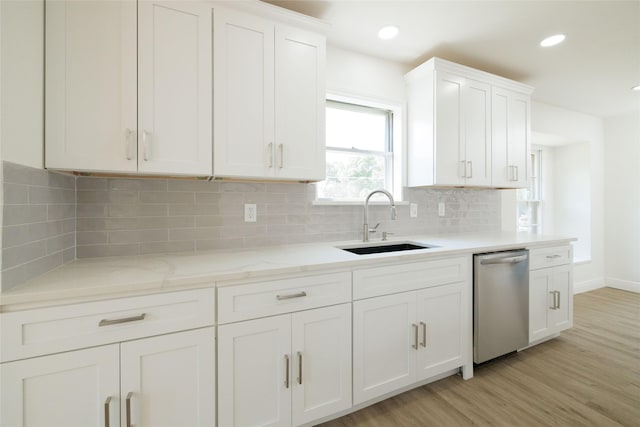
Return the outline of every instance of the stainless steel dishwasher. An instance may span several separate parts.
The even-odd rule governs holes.
[[[515,351],[528,345],[529,313],[529,255],[528,250],[515,250],[517,251],[499,252],[474,255],[474,291],[473,295],[474,317],[473,327],[474,331],[474,363],[481,363],[499,356]]]

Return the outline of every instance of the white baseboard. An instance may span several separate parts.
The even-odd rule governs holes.
[[[604,278],[597,278],[581,282],[575,283],[573,288],[574,294],[577,294],[586,292],[605,287],[605,282]]]
[[[606,285],[609,287],[623,290],[638,293],[640,293],[640,283],[626,280],[619,279],[615,278],[607,277],[606,280]]]

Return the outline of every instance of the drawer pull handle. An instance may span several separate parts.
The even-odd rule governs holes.
[[[414,343],[412,346],[412,348],[417,350],[418,348],[418,336],[419,332],[418,330],[419,328],[417,324],[412,324],[412,326],[414,330]]]
[[[146,316],[146,312],[139,315],[124,318],[114,319],[103,319],[100,321],[98,326],[100,327],[118,324],[131,322],[144,320]]]
[[[556,259],[561,257],[561,255],[557,254],[553,254],[555,255],[547,255],[546,258],[551,259]]]
[[[298,298],[307,296],[307,293],[304,291],[298,293],[285,295],[276,295],[277,300],[282,301],[280,300],[284,300]]]
[[[427,330],[427,326],[425,322],[420,322],[420,324],[422,327],[423,328],[422,341],[420,345],[426,348],[427,338],[426,339]]]
[[[302,366],[303,361],[302,358],[303,357],[301,352],[297,352],[298,360],[298,384],[302,384],[303,367]]]
[[[110,395],[106,400],[104,404],[104,411],[105,419],[104,417],[105,423],[105,427],[110,427],[110,403],[112,398]]]

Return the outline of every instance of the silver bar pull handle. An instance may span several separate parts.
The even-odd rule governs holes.
[[[495,258],[482,260],[481,263],[482,265],[501,264],[506,264],[517,263],[523,261],[527,259],[527,255],[521,255],[519,256],[508,257],[502,258]]]
[[[112,398],[110,395],[106,400],[104,404],[104,423],[105,427],[110,427],[110,403]]]
[[[467,169],[468,171],[466,175],[466,178],[471,178],[473,177],[472,162],[473,161],[467,161],[467,165],[468,167]]]
[[[143,160],[148,162],[151,156],[150,153],[151,137],[151,133],[147,130],[143,130],[142,134],[143,150]]]
[[[114,319],[103,319],[99,322],[98,326],[100,327],[118,324],[131,322],[144,320],[146,316],[146,312],[139,315],[124,318]]]
[[[279,169],[280,168],[281,170],[284,166],[284,148],[283,144],[279,144],[280,161]]]
[[[274,157],[273,142],[270,142],[268,145],[269,162],[268,167],[271,168],[273,167],[274,161]]]
[[[293,294],[281,295],[276,295],[276,299],[280,301],[283,300],[299,298],[307,296],[306,292],[304,291],[301,292]]]
[[[417,350],[418,348],[418,325],[416,324],[412,324],[412,326],[414,330],[414,343],[411,347]]]
[[[302,362],[303,364],[302,358],[302,354],[301,352],[297,352],[298,360],[298,376],[297,380],[300,385],[302,384],[302,369],[303,371]]]
[[[459,176],[463,178],[466,178],[467,173],[466,172],[466,161],[463,160],[459,162]]]
[[[509,168],[509,180],[512,181],[516,181],[515,175],[516,176],[515,170],[515,166],[514,165],[510,165]]]
[[[125,403],[126,419],[126,427],[132,427],[131,416],[131,402],[133,394],[134,393],[130,392],[127,395]]]
[[[284,359],[285,363],[284,365],[285,375],[285,379],[284,384],[287,389],[289,388],[290,380],[289,365],[289,355],[285,353]]]
[[[420,344],[421,346],[426,348],[426,343],[427,339],[426,338],[426,334],[427,326],[425,322],[420,322],[420,326],[421,325],[423,329],[422,336],[422,341]]]
[[[555,310],[557,309],[556,304],[556,291],[550,291],[549,293],[552,295],[553,299],[553,305],[550,307],[549,308],[553,310]]]
[[[125,155],[127,160],[131,160],[133,159],[132,150],[132,137],[135,133],[130,128],[126,128],[125,131]]]
[[[555,255],[547,255],[546,258],[549,259],[556,259],[561,257],[561,255],[557,254],[553,254]]]
[[[556,309],[560,309],[560,293],[559,291],[555,291],[555,292],[557,296]]]
[[[516,164],[514,167],[515,174],[514,181],[518,181],[519,179],[518,167]]]

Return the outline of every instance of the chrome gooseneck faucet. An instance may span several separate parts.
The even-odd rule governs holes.
[[[369,193],[365,199],[364,204],[364,213],[363,236],[363,242],[369,242],[369,237],[370,229],[368,223],[368,210],[369,200],[374,194],[379,193],[386,195],[389,198],[391,210],[391,219],[394,220],[396,219],[396,209],[394,200],[392,195],[386,190],[382,189],[378,189],[373,191]]]

